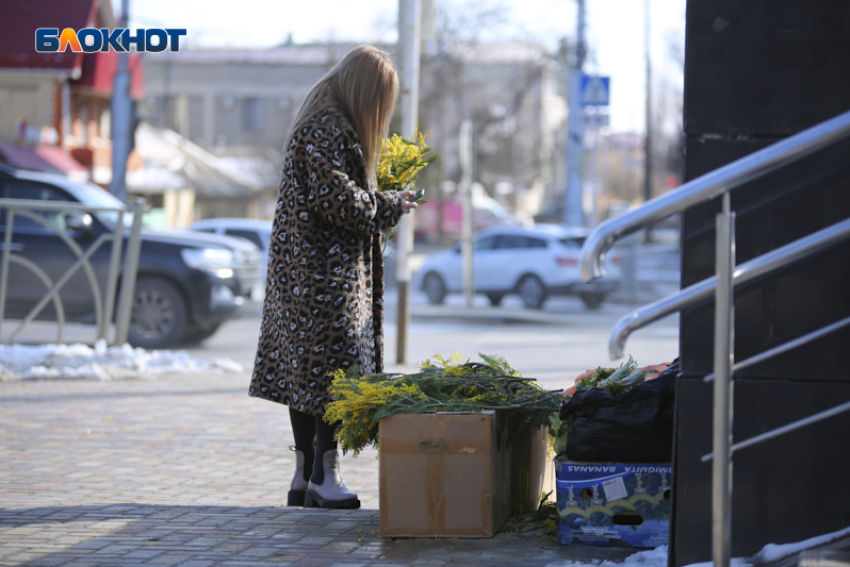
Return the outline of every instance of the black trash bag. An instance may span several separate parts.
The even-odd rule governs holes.
[[[656,378],[639,384],[630,390],[618,396],[614,396],[604,389],[594,387],[576,391],[575,395],[562,405],[559,416],[563,420],[574,415],[574,422],[568,432],[566,455],[569,460],[588,462],[647,463],[671,462],[672,457],[675,378],[679,371],[678,359]]]

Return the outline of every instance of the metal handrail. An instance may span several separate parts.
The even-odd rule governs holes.
[[[736,266],[733,273],[734,286],[743,284],[812,255],[844,239],[850,238],[850,219],[846,219]],[[712,276],[671,295],[636,310],[620,318],[615,325],[609,340],[609,353],[612,359],[623,357],[625,342],[631,333],[661,318],[713,297],[717,281],[716,277]]]
[[[102,212],[133,212],[127,207],[105,206],[100,206],[88,205],[83,203],[66,201],[49,201],[25,199],[0,199],[0,207],[7,208],[12,207],[17,209],[32,210],[61,211]]]
[[[731,445],[729,449],[730,453],[745,448],[790,432],[805,426],[809,425],[850,410],[850,401],[839,405],[769,431],[755,436],[743,441]],[[707,462],[713,460],[714,452],[705,455],[701,458],[701,462]]]
[[[746,156],[683,184],[680,188],[649,200],[639,208],[605,221],[587,237],[582,248],[581,266],[583,280],[590,281],[605,275],[604,258],[613,243],[652,224],[695,205],[708,201],[734,188],[773,171],[781,166],[802,158],[836,141],[850,136],[850,112],[846,112],[833,118]]]
[[[747,368],[768,359],[791,350],[850,325],[850,317],[847,317],[819,329],[796,338],[771,349],[762,352],[740,362],[736,362],[732,368],[733,372]],[[704,377],[704,382],[708,383],[714,381],[714,373],[712,372]]]
[[[709,298],[714,291],[715,302],[713,374],[705,378],[713,382],[713,453],[702,456],[702,462],[712,460],[712,554],[715,567],[729,567],[731,558],[732,458],[734,452],[849,410],[850,402],[837,406],[732,445],[732,378],[735,370],[751,365],[806,343],[850,324],[850,318],[835,322],[736,364],[734,358],[734,287],[810,256],[831,245],[850,237],[850,219],[837,223],[736,267],[735,213],[731,209],[730,189],[762,176],[850,135],[850,111],[691,181],[678,190],[651,200],[638,209],[605,222],[587,238],[582,249],[582,275],[586,282],[604,275],[604,256],[616,240],[669,216],[722,195],[722,208],[716,219],[715,277],[707,279],[621,318],[611,336],[608,348],[612,358],[620,358],[626,338],[631,332],[662,317]]]
[[[106,339],[115,301],[119,271],[123,273],[119,299],[117,307],[116,327],[112,344],[124,344],[127,339],[131,309],[130,303],[135,283],[141,240],[141,218],[145,209],[145,201],[139,198],[129,207],[92,206],[80,203],[66,202],[49,202],[20,199],[0,199],[0,209],[7,210],[6,226],[0,265],[0,326],[5,314],[6,295],[10,263],[16,263],[33,272],[47,287],[47,293],[30,311],[17,328],[6,340],[11,341],[52,301],[57,311],[58,341],[62,341],[65,320],[63,307],[59,291],[81,267],[86,274],[94,299],[97,328],[96,339]],[[16,215],[27,217],[51,230],[66,244],[77,259],[55,283],[36,265],[17,254],[12,238],[14,231],[14,220]],[[31,211],[47,211],[118,212],[116,227],[111,234],[103,234],[84,250],[54,222]],[[106,242],[113,243],[106,283],[106,295],[104,299],[89,259]],[[133,214],[133,222],[127,244],[127,250],[124,262],[121,267],[121,251],[124,234],[124,214]]]

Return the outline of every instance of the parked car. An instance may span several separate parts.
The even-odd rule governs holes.
[[[240,218],[213,218],[197,221],[190,226],[188,230],[244,238],[255,244],[260,250],[264,265],[264,274],[271,237],[272,227],[272,221],[267,220]]]
[[[189,230],[244,238],[251,241],[262,251],[267,251],[270,243],[272,227],[272,221],[268,220],[241,218],[211,218],[197,221],[190,226]]]
[[[180,343],[200,341],[212,335],[224,321],[238,315],[242,305],[252,297],[261,297],[264,278],[260,250],[245,239],[185,231],[156,231],[143,229],[128,340],[132,345],[147,348],[171,347]],[[28,262],[56,282],[78,258],[55,231],[24,215],[15,214],[10,248],[19,260],[10,264],[6,292],[5,315],[9,318],[24,318],[48,291],[45,285],[32,269],[23,265]],[[120,207],[123,203],[96,185],[71,180],[63,176],[19,170],[0,165],[0,198],[83,203],[92,206]],[[119,229],[117,212],[72,213],[44,212],[54,224],[83,249],[88,248],[101,234]],[[80,269],[64,286],[60,293],[66,320],[95,323],[95,301],[89,281]],[[90,261],[102,294],[105,288],[112,244],[107,243],[92,255]],[[5,238],[7,213],[4,208],[0,217],[0,239]],[[39,317],[43,319],[56,318],[52,305],[48,304]],[[131,215],[126,214],[124,230],[128,238]]]
[[[548,297],[555,295],[577,295],[589,310],[598,308],[609,294],[617,288],[620,282],[619,255],[611,254],[608,276],[594,282],[583,283],[580,272],[580,250],[588,231],[583,229],[567,228],[555,225],[539,225],[532,228],[513,226],[501,226],[480,231],[474,236],[473,273],[473,285],[476,292],[485,294],[494,306],[500,304],[506,294],[517,293],[528,308],[541,308]],[[441,304],[448,293],[463,293],[463,260],[460,243],[453,248],[430,256],[417,273],[415,286],[424,290],[431,304]]]

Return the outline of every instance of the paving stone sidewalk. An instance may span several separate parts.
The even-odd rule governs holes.
[[[247,397],[248,375],[159,375],[155,380],[0,382],[0,566],[102,566],[173,565],[186,567],[277,565],[322,566],[401,565],[524,566],[532,567],[604,560],[622,561],[636,550],[577,546],[564,547],[539,534],[503,534],[487,539],[387,539],[379,536],[377,459],[375,451],[342,458],[343,479],[360,497],[364,507],[353,512],[283,507],[294,467],[287,408]]]

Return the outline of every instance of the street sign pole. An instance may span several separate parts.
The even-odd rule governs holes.
[[[402,129],[403,135],[412,137],[418,121],[419,91],[420,40],[421,26],[421,0],[399,0],[400,23],[399,40],[403,50],[401,92],[402,120]],[[411,278],[410,260],[413,244],[413,217],[415,210],[403,216],[397,231],[397,255],[396,276],[398,296],[396,346],[396,364],[405,364],[406,358],[407,328],[409,324],[408,300],[408,291]]]
[[[112,148],[112,180],[110,186],[110,192],[124,202],[128,202],[128,194],[126,184],[126,166],[131,147],[132,105],[130,94],[130,76],[128,70],[128,52],[119,53],[119,68],[115,75],[111,106]],[[122,0],[122,27],[128,28],[129,0]]]
[[[565,224],[573,226],[584,226],[583,201],[584,120],[581,88],[583,74],[582,69],[585,56],[585,0],[577,0],[578,6],[577,35],[573,65],[570,78],[569,107],[567,151],[567,185],[564,197],[563,210],[563,219]]]
[[[588,183],[590,206],[588,213],[587,226],[593,229],[598,223],[598,202],[600,194],[600,189],[598,171],[598,151],[600,144],[600,129],[609,125],[609,115],[606,110],[609,103],[610,77],[592,77],[584,76],[583,81],[583,97],[585,126],[589,132],[590,144],[588,161],[590,170]],[[589,112],[592,108],[594,112]]]

